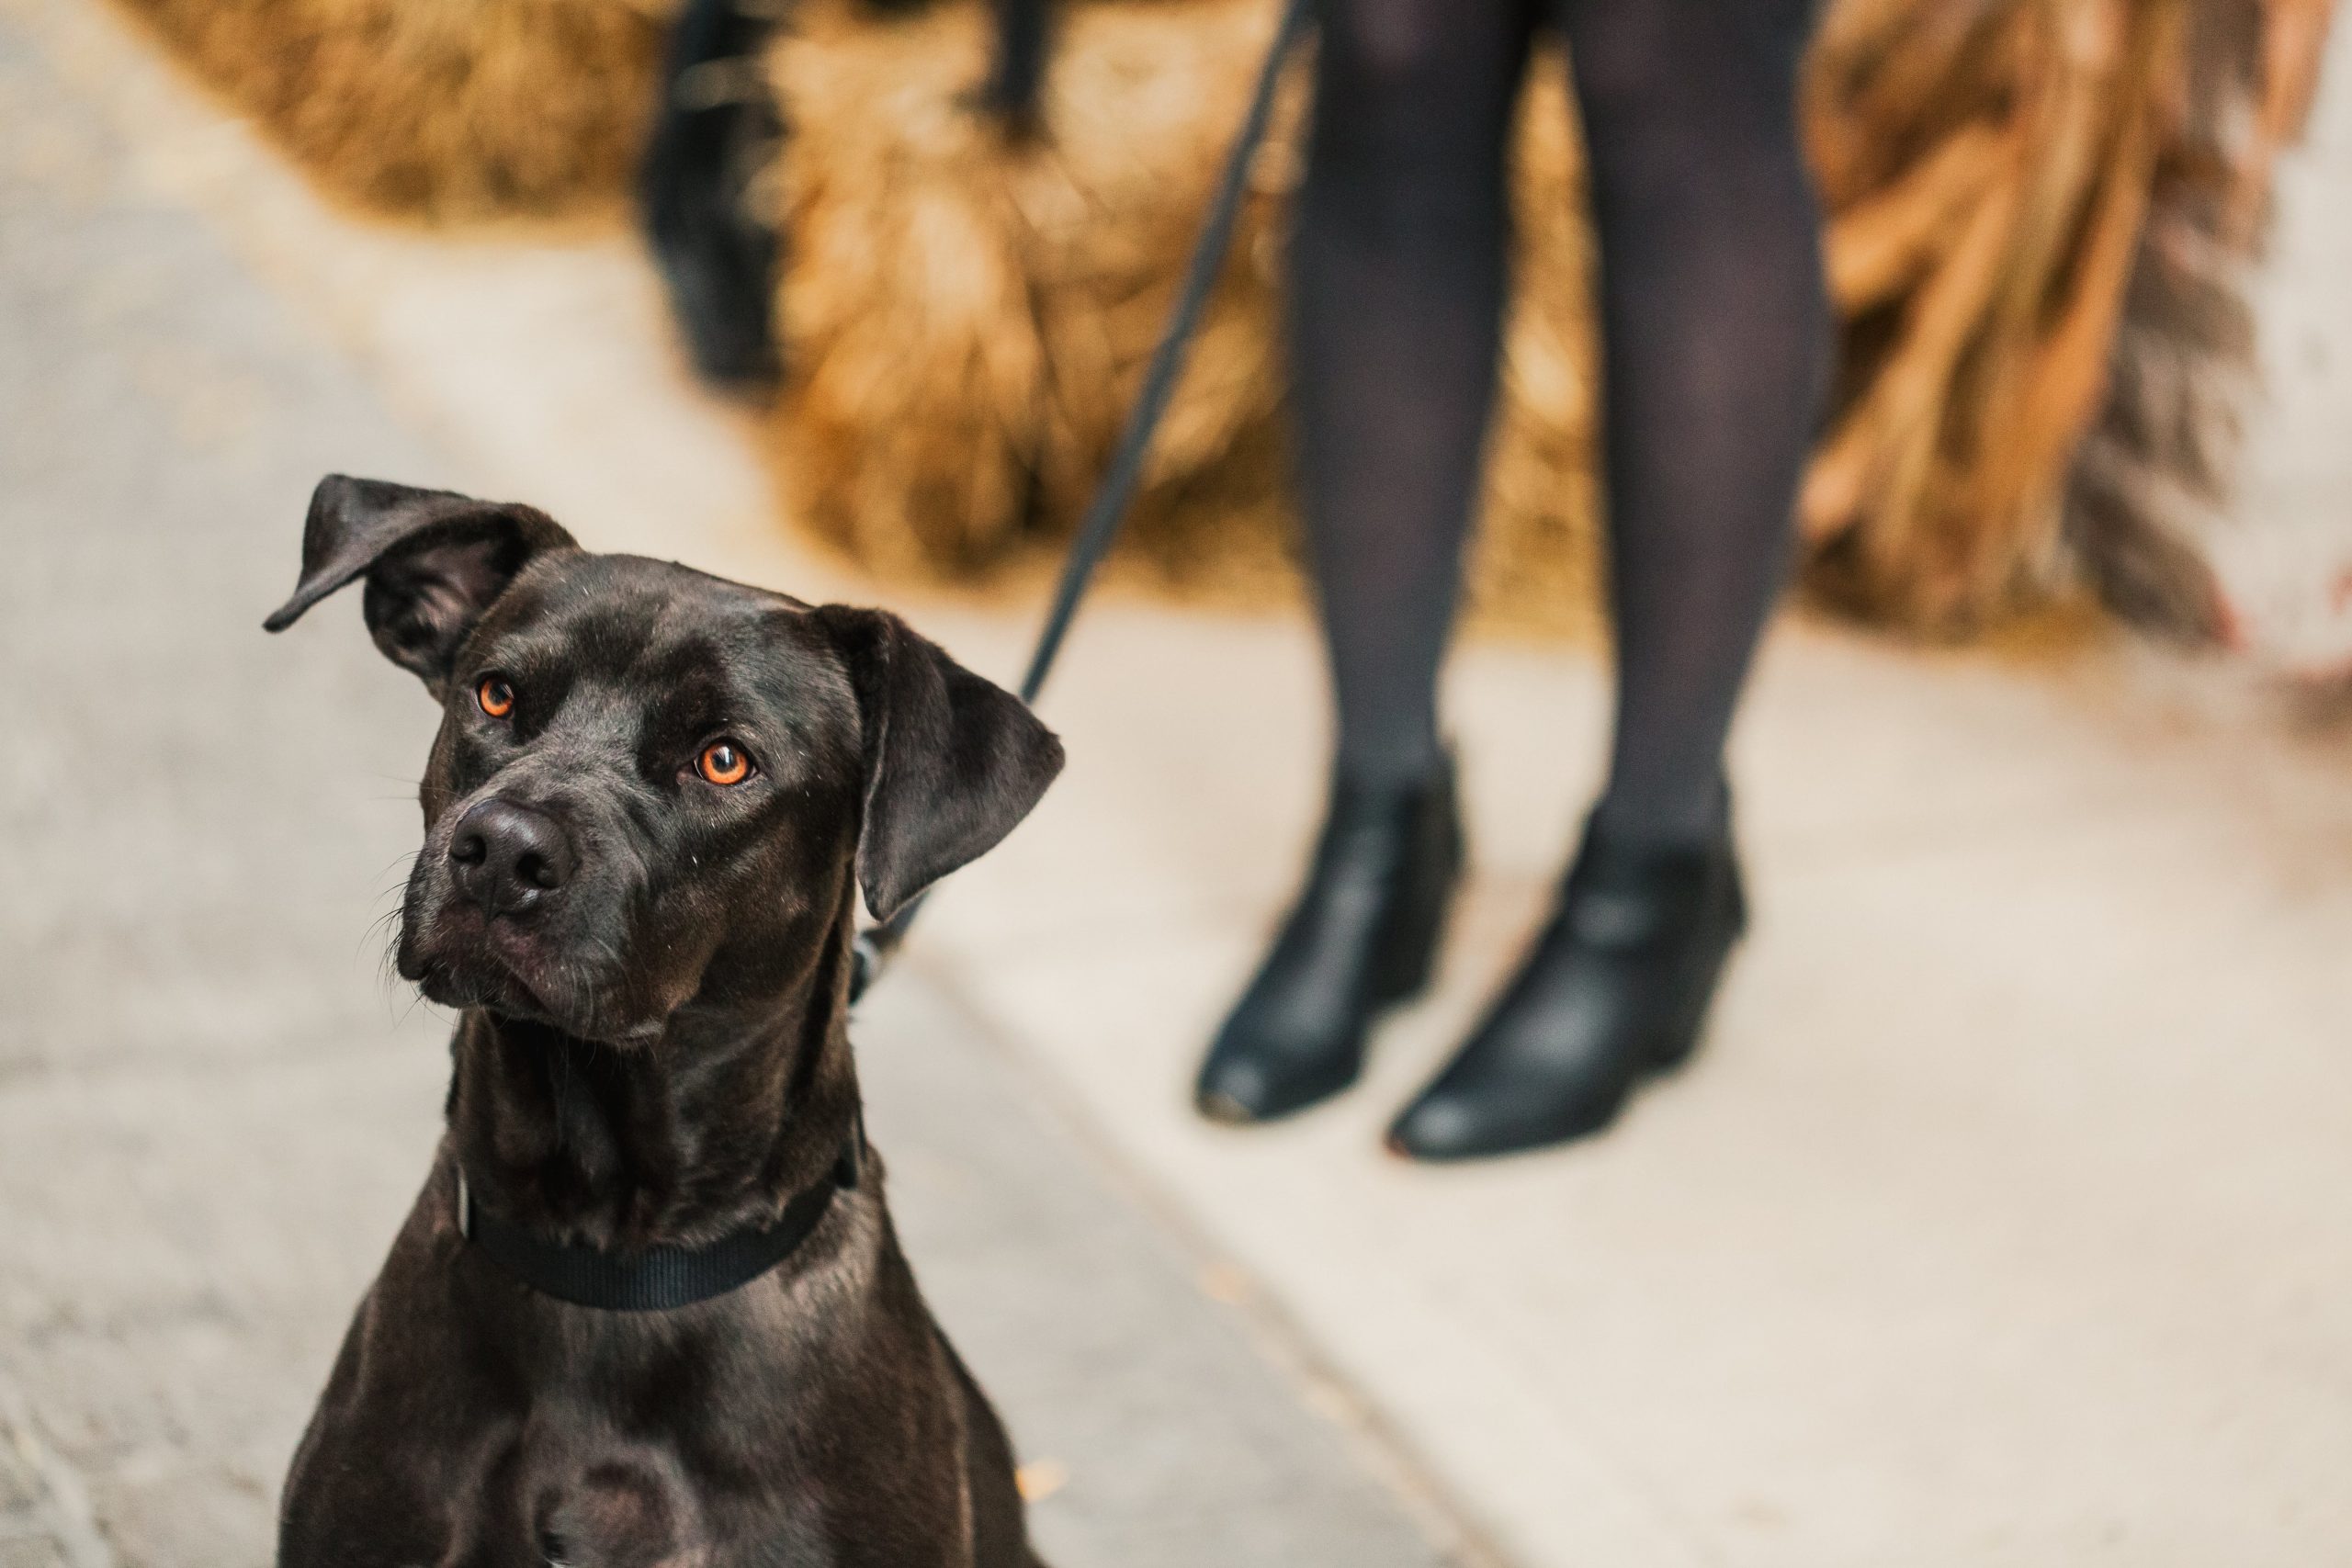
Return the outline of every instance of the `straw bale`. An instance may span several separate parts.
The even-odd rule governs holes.
[[[985,14],[978,5],[941,5],[912,19],[879,24],[846,5],[808,4],[771,64],[792,131],[778,175],[790,254],[777,289],[788,379],[777,423],[781,470],[797,518],[880,570],[958,580],[1022,559],[1074,525],[1139,384],[1272,27],[1265,0],[1181,0],[1067,6],[1043,106],[1044,137],[1010,141],[969,104],[989,54]],[[1306,73],[1293,71],[1275,132],[1256,167],[1234,247],[1156,446],[1131,529],[1131,556],[1163,581],[1256,597],[1292,570],[1278,340],[1280,220],[1297,171]],[[1507,397],[1488,485],[1511,526],[1485,530],[1472,591],[1480,601],[1545,624],[1575,621],[1589,598],[1590,485],[1580,478],[1591,416],[1584,235],[1563,192],[1575,165],[1563,81],[1554,69],[1530,96],[1517,177],[1527,207],[1519,266],[1541,281],[1523,291],[1506,344]]]
[[[550,213],[616,203],[628,177],[654,97],[662,34],[675,0],[122,0],[202,82],[262,127],[333,197],[374,213],[438,220]]]
[[[2333,0],[1829,0],[1807,73],[1804,128],[1828,214],[1825,247],[1841,326],[1836,389],[1799,504],[1808,586],[1822,600],[1938,636],[1962,633],[2085,589],[2125,616],[2189,637],[2226,632],[2202,547],[2219,523],[2253,358],[2239,277],[2258,253],[2271,161],[2301,127]],[[778,316],[786,378],[772,429],[795,518],[880,570],[971,581],[1035,558],[1073,526],[1140,380],[1273,21],[1274,0],[1070,0],[1061,7],[1037,134],[1011,135],[978,105],[991,45],[986,0],[797,0],[764,65],[790,132],[777,168],[755,191],[787,235]],[[654,92],[661,28],[677,0],[126,0],[193,69],[267,127],[329,191],[372,209],[447,218],[611,204],[624,186]],[[1490,618],[1555,628],[1589,618],[1598,492],[1589,243],[1561,60],[1537,64],[1514,149],[1518,282],[1471,593]],[[1256,596],[1294,579],[1278,333],[1281,231],[1307,107],[1305,68],[1295,68],[1191,365],[1158,442],[1125,554],[1130,568],[1180,586]]]
[[[2136,496],[2165,480],[2210,495],[2227,398],[2161,419],[2150,404],[2225,378],[2245,332],[2232,281],[2250,245],[2186,247],[2245,203],[2310,90],[2305,77],[2264,90],[2262,71],[2312,58],[2324,0],[1837,0],[1808,70],[1804,128],[1829,214],[1826,250],[1842,326],[1837,390],[1800,503],[1809,583],[1831,602],[1938,634],[1964,631],[2090,582],[2126,612],[2180,600],[2132,587],[2173,525]],[[968,578],[1068,532],[1139,378],[1272,19],[1270,0],[1101,0],[1067,6],[1037,141],[1008,141],[969,103],[985,66],[985,13],[971,0],[946,0],[912,21],[878,23],[844,5],[811,0],[771,65],[793,134],[779,174],[792,257],[779,284],[788,378],[778,437],[797,512],[820,532],[884,569]],[[1472,593],[1487,612],[1519,624],[1574,622],[1589,603],[1596,498],[1590,257],[1560,62],[1538,66],[1515,144],[1519,282]],[[1296,79],[1284,125],[1261,161],[1240,242],[1158,450],[1136,531],[1140,551],[1176,581],[1256,580],[1288,538],[1279,413],[1276,246],[1304,115]],[[2247,118],[2249,93],[2270,136],[2222,157],[2202,144]]]

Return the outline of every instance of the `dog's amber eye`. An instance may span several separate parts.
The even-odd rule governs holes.
[[[483,678],[477,689],[477,699],[481,710],[492,718],[503,718],[513,712],[515,702],[514,694],[510,684],[503,678],[493,675]]]
[[[731,741],[723,739],[707,745],[697,758],[696,770],[706,781],[717,785],[731,785],[742,782],[752,771],[749,756]]]

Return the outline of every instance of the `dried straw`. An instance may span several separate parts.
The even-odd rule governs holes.
[[[2246,334],[2229,281],[2247,254],[2269,157],[2299,123],[2327,0],[1837,0],[1826,16],[1807,77],[1807,139],[1831,216],[1826,248],[1843,330],[1837,398],[1800,504],[1811,586],[1836,604],[1939,635],[1964,631],[2089,582],[2120,610],[2183,621],[2181,590],[2147,587],[2146,556],[2180,529],[2144,500],[2160,479],[2210,498],[2226,441],[2228,398],[2198,388],[2228,380]],[[777,427],[787,484],[807,524],[886,570],[970,578],[1065,533],[1139,374],[1272,13],[1267,0],[1071,5],[1050,81],[1044,142],[1009,146],[967,105],[986,57],[981,9],[952,0],[909,22],[876,23],[839,1],[813,0],[771,64],[794,134],[779,175],[793,255],[780,287],[791,383]],[[1473,593],[1487,611],[1516,623],[1577,621],[1588,603],[1595,499],[1589,260],[1561,72],[1541,66],[1517,141],[1521,279]],[[1164,437],[1137,528],[1143,556],[1176,582],[1260,581],[1287,538],[1273,344],[1279,207],[1296,164],[1293,132],[1268,152],[1241,245]]]
[[[2189,637],[2226,633],[2199,542],[2219,524],[2253,336],[2235,282],[2258,248],[2272,158],[2301,127],[2333,0],[1830,0],[1809,67],[1804,130],[1830,216],[1826,253],[1843,327],[1836,398],[1800,502],[1809,585],[1826,600],[1934,634],[1961,633],[2084,586],[2131,618]],[[881,9],[856,0],[802,0],[766,63],[792,136],[763,195],[790,238],[779,312],[789,377],[774,430],[793,513],[807,525],[883,570],[968,581],[1031,558],[1071,527],[1139,378],[1272,18],[1273,0],[1069,0],[1036,140],[1009,141],[972,101],[989,61],[985,0]],[[204,77],[274,132],[328,190],[371,209],[447,218],[610,204],[624,184],[652,96],[661,24],[676,0],[124,0]],[[1589,260],[1571,117],[1556,57],[1539,63],[1516,145],[1519,283],[1472,593],[1491,617],[1555,627],[1588,618],[1596,497]],[[1159,443],[1127,558],[1166,582],[1250,593],[1292,578],[1275,323],[1281,213],[1295,175],[1305,82],[1294,78],[1216,298]]]
[[[465,219],[513,213],[542,215],[613,203],[625,185],[653,101],[662,31],[675,0],[122,0],[201,80],[270,133],[331,197],[370,212],[434,219]]]

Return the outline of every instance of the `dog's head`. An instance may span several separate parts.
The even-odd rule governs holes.
[[[548,517],[530,508],[338,476],[322,481],[310,505],[299,588],[265,625],[279,631],[332,592],[363,578],[366,626],[387,658],[420,676],[445,713],[421,786],[426,837],[407,885],[398,945],[398,970],[436,1001],[536,1019],[588,1040],[642,1044],[689,1003],[751,1008],[788,990],[838,932],[853,874],[877,919],[995,844],[1031,809],[1061,766],[1061,745],[1016,698],[966,670],[887,612],[805,604],[653,559],[585,552]]]

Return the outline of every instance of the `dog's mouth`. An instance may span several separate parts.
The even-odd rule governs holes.
[[[639,1043],[661,1033],[662,1021],[630,1018],[605,965],[569,954],[552,933],[518,928],[506,920],[488,919],[468,904],[443,903],[437,909],[404,912],[397,950],[397,971],[433,1002],[456,1010],[479,1009],[553,1027],[576,1038],[621,1044]]]

